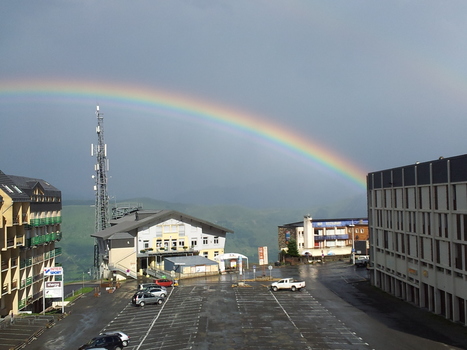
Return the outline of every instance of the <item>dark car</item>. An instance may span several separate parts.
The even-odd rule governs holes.
[[[143,306],[146,304],[161,304],[164,302],[164,298],[159,296],[156,296],[148,292],[138,292],[133,295],[132,300],[132,304],[139,306]]]
[[[115,334],[110,335],[101,335],[93,338],[87,343],[80,347],[79,350],[93,349],[100,348],[98,349],[117,350],[122,350],[124,346],[122,341],[120,337]]]

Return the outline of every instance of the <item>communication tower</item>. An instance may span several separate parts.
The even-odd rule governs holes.
[[[97,160],[95,166],[95,175],[93,175],[95,182],[94,188],[95,194],[95,233],[103,230],[109,226],[109,197],[107,191],[107,172],[109,169],[109,165],[107,157],[107,146],[104,142],[104,130],[103,113],[100,113],[98,105],[96,109],[97,123],[96,132],[98,137],[98,141],[97,145],[91,145],[91,156],[95,155]]]

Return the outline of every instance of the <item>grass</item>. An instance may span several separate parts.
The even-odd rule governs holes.
[[[67,301],[71,302],[78,298],[79,297],[83,294],[85,294],[93,291],[95,289],[92,287],[84,287],[86,288],[81,288],[75,291],[73,295],[65,299],[65,301]]]

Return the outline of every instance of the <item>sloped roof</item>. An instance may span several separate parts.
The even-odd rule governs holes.
[[[24,190],[22,187],[15,183],[11,176],[7,175],[0,170],[0,188],[12,199],[16,201],[25,202],[30,202],[30,198],[28,194],[24,192]]]
[[[157,225],[170,219],[175,219],[187,223],[198,225],[202,227],[204,232],[210,233],[210,231],[214,233],[220,231],[223,233],[233,233],[233,231],[223,227],[201,219],[173,210],[158,210],[156,211],[146,210],[138,211],[133,215],[128,215],[114,221],[115,225],[107,228],[97,233],[91,234],[92,237],[104,239],[112,239],[116,233],[129,233],[131,231],[139,228],[145,226]]]
[[[16,185],[30,196],[32,195],[35,188],[40,187],[43,191],[46,196],[54,196],[58,197],[61,196],[61,191],[46,181],[42,179],[25,177],[21,176],[12,175],[8,175],[10,178]]]

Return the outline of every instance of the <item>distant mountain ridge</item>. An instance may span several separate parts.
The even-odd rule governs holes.
[[[145,209],[167,209],[176,210],[214,223],[233,230],[234,234],[227,234],[225,252],[232,252],[244,254],[253,262],[258,261],[257,248],[261,246],[268,246],[269,262],[277,261],[278,251],[277,227],[284,224],[303,220],[303,216],[309,214],[315,219],[362,217],[367,217],[366,196],[359,196],[341,201],[332,205],[322,206],[317,205],[313,207],[302,209],[255,209],[237,205],[202,205],[166,202],[148,198],[137,198],[121,201],[121,203],[138,203]],[[90,236],[94,231],[95,210],[93,200],[64,200],[62,211],[62,226],[63,238],[59,245],[62,249],[62,255],[57,261],[63,265],[67,280],[80,280],[86,276],[93,263],[93,253],[94,239]],[[111,203],[110,207],[119,203]]]

